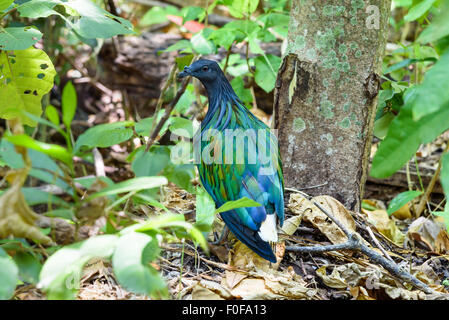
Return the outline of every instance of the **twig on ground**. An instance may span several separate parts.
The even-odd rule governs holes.
[[[348,238],[347,242],[340,244],[336,244],[325,246],[308,247],[294,246],[287,246],[285,251],[289,251],[305,253],[321,253],[329,251],[342,250],[349,250],[360,251],[367,256],[368,256],[371,261],[382,266],[394,276],[402,280],[411,284],[418,289],[428,294],[433,294],[436,292],[409,273],[400,269],[398,265],[393,260],[389,260],[368,247],[362,242],[359,234],[352,232],[338,220],[327,210],[317,202],[313,201],[311,202],[317,207],[333,221],[345,234]],[[309,199],[312,197],[308,196],[306,197]]]

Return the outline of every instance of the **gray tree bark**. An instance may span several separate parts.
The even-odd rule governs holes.
[[[327,194],[339,200],[349,209],[359,210],[367,174],[367,170],[382,62],[387,36],[388,19],[390,12],[390,0],[347,0],[337,1],[315,0],[293,0],[291,9],[287,51],[278,74],[274,105],[274,127],[278,129],[280,150],[283,160],[285,185],[289,187],[302,188],[310,188],[306,192],[312,195]]]

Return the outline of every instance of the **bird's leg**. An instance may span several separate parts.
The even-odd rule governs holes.
[[[222,243],[227,237],[229,231],[227,227],[228,226],[224,226],[224,227],[220,236],[219,239],[212,242],[210,244],[214,245],[218,245]]]

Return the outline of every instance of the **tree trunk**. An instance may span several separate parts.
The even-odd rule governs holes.
[[[362,0],[338,1],[339,5],[331,5],[325,0],[293,0],[290,20],[287,51],[278,74],[274,105],[275,118],[274,126],[278,129],[280,149],[283,159],[285,185],[288,187],[307,188],[306,192],[313,195],[328,194],[339,200],[349,209],[359,210],[366,178],[377,98],[379,88],[382,60],[387,37],[388,18],[390,11],[390,0],[372,0],[368,3]]]

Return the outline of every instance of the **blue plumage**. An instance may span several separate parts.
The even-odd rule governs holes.
[[[247,197],[261,204],[260,207],[241,208],[221,213],[222,218],[230,230],[237,238],[262,257],[272,262],[277,262],[269,242],[277,242],[277,234],[276,230],[277,220],[282,227],[284,216],[284,203],[282,166],[277,146],[277,138],[264,123],[255,117],[243,104],[234,91],[216,62],[209,60],[198,60],[181,72],[177,77],[193,76],[199,79],[206,89],[209,100],[209,109],[201,125],[201,132],[194,137],[197,165],[201,181],[204,187],[214,200],[217,207],[229,201]]]

